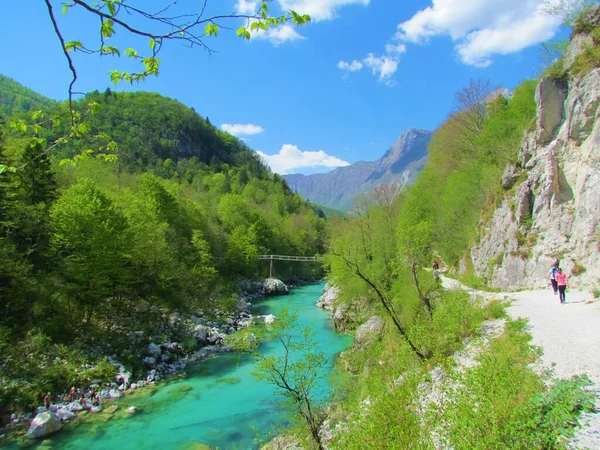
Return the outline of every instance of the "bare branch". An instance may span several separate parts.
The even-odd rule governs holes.
[[[475,80],[471,79],[469,85],[459,91],[455,95],[455,100],[454,105],[456,112],[456,118],[466,130],[474,134],[479,134],[483,129],[484,122],[487,117],[487,104],[492,98],[493,93],[498,89],[493,87],[489,80]]]
[[[49,16],[54,28],[56,34],[59,39],[63,52],[68,62],[69,67],[72,74],[72,79],[70,83],[68,92],[69,96],[69,109],[71,113],[71,122],[74,126],[75,120],[73,106],[73,94],[74,96],[73,87],[77,80],[77,73],[72,60],[68,51],[66,48],[65,41],[62,35],[58,26],[54,15],[53,8],[49,0],[45,0],[46,5],[48,10]]]

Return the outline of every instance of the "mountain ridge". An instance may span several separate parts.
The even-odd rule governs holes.
[[[17,113],[25,113],[35,109],[39,109],[54,106],[59,103],[38,93],[7,76],[0,74],[0,116],[10,116]]]
[[[411,128],[403,132],[392,146],[378,160],[370,162],[360,161],[349,166],[337,168],[328,173],[307,175],[300,174],[284,175],[284,179],[288,182],[290,188],[314,203],[347,212],[352,206],[357,196],[370,191],[373,187],[386,184],[394,184],[404,187],[412,183],[427,160],[427,148],[432,132],[423,129]]]

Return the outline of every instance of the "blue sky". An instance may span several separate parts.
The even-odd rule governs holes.
[[[111,83],[107,73],[112,69],[125,70],[135,68],[125,58],[73,55],[80,76],[75,90],[85,92],[96,89],[147,90],[180,100],[219,126],[246,140],[249,146],[263,154],[274,171],[281,173],[311,173],[362,160],[377,160],[406,128],[436,129],[452,109],[454,93],[474,78],[483,78],[510,89],[526,78],[537,77],[542,66],[540,43],[561,33],[560,20],[543,12],[540,0],[272,0],[271,11],[276,15],[289,8],[312,15],[314,21],[305,27],[274,30],[246,42],[226,30],[204,41],[216,52],[210,54],[199,48],[191,49],[174,42],[166,44],[160,55],[162,63],[160,76],[133,86]],[[0,27],[7,38],[0,54],[0,72],[41,93],[55,99],[66,99],[70,73],[42,0],[23,0],[5,5],[0,20]],[[63,18],[61,1],[51,0],[66,40],[80,40],[89,47],[98,43],[98,20],[76,6]],[[252,11],[256,3],[252,0],[209,0],[208,14]],[[109,43],[122,49],[132,47],[141,52],[148,49],[147,40],[134,38],[119,28]],[[170,1],[147,0],[127,2],[150,10],[159,10]],[[199,1],[179,0],[179,11],[194,11]],[[229,23],[237,29],[238,20]]]

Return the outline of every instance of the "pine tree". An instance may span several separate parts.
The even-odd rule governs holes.
[[[15,221],[17,205],[16,196],[15,174],[10,171],[4,171],[0,176],[0,324],[15,328],[20,326],[29,319],[30,303],[29,292],[29,265],[15,247],[14,242]],[[2,132],[0,128],[0,165],[11,166],[4,153]]]
[[[28,261],[36,271],[47,269],[51,262],[49,214],[49,210],[57,196],[57,184],[51,168],[51,163],[47,155],[43,153],[43,147],[38,143],[26,146],[20,161],[20,168],[17,172],[18,182],[18,196],[14,206],[13,214],[14,224],[12,232],[12,239],[18,252],[27,256]]]
[[[26,147],[21,159],[21,168],[18,172],[20,183],[21,197],[24,204],[29,205],[36,205],[41,203],[48,207],[56,199],[57,195],[56,189],[57,185],[54,174],[51,167],[51,162],[47,153],[44,153],[43,148],[39,142]]]

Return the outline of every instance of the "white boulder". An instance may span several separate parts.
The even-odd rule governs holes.
[[[123,395],[121,391],[117,389],[113,389],[109,390],[107,395],[106,397],[110,399],[114,399],[121,398]]]
[[[368,319],[368,321],[359,327],[356,331],[355,335],[354,346],[360,348],[364,346],[371,341],[379,337],[382,331],[383,331],[384,323],[381,317],[377,316],[373,316]]]
[[[26,436],[33,439],[48,436],[60,430],[62,427],[61,421],[57,415],[48,411],[37,414],[32,422]]]
[[[288,294],[289,292],[288,288],[281,280],[273,278],[269,278],[264,281],[263,286],[264,291],[265,295],[277,295]]]
[[[276,316],[271,314],[264,316],[264,323],[267,324],[272,324],[275,322],[276,318]]]

